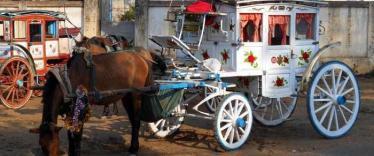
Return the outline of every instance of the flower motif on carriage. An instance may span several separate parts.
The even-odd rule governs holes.
[[[228,49],[224,49],[221,53],[222,59],[224,64],[227,64],[227,62],[230,58],[229,54],[229,50]]]
[[[288,56],[282,55],[284,56],[280,55],[279,56],[275,57],[277,56],[273,56],[271,59],[271,63],[274,64],[278,64],[280,66],[285,66],[289,64],[289,60]]]
[[[202,51],[202,56],[204,60],[211,58],[210,57],[207,49],[203,50]]]
[[[257,68],[258,66],[257,58],[252,51],[245,53],[245,58],[244,62],[250,63],[250,64],[253,68]]]
[[[305,51],[302,49],[300,54],[302,55],[298,58],[298,65],[301,66],[305,65],[305,64],[309,63],[309,60],[312,53],[312,51],[310,48]]]
[[[221,25],[217,22],[216,22],[210,27],[214,28],[212,30],[213,33],[218,33],[220,30]]]
[[[288,81],[283,77],[281,77],[277,76],[276,80],[273,81],[274,87],[279,87],[277,88],[283,87],[288,84]]]

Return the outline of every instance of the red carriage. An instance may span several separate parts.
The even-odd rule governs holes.
[[[0,11],[0,100],[6,107],[14,109],[20,108],[25,105],[34,92],[31,89],[32,86],[39,85],[43,82],[44,76],[50,67],[63,62],[68,59],[70,55],[68,43],[70,39],[66,38],[60,38],[62,32],[67,33],[67,31],[59,31],[59,23],[65,21],[65,14],[59,12],[34,10],[29,10],[25,11]]]

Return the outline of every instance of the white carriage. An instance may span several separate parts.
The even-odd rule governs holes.
[[[205,98],[192,108],[201,115],[187,113],[183,106],[198,95],[188,98],[179,105],[171,117],[150,124],[151,129],[157,136],[162,137],[169,135],[179,128],[184,116],[201,117],[214,120],[217,140],[224,149],[231,150],[238,148],[247,140],[251,130],[253,116],[260,123],[267,126],[276,126],[287,120],[292,114],[295,108],[297,99],[300,93],[307,93],[307,106],[310,119],[313,126],[320,134],[328,138],[336,138],[344,135],[352,128],[357,116],[360,103],[360,97],[357,79],[351,69],[342,62],[334,61],[319,64],[318,59],[328,48],[340,45],[339,41],[319,48],[319,6],[325,4],[319,1],[303,0],[283,0],[279,1],[267,0],[242,0],[228,1],[211,3],[203,1],[198,1],[186,7],[168,12],[167,20],[176,24],[176,35],[165,36],[152,36],[151,40],[165,49],[177,49],[177,58],[183,65],[173,62],[174,68],[170,79],[157,81],[161,83],[179,82],[186,83],[196,83],[205,94]],[[208,111],[203,111],[202,105],[207,106]],[[182,57],[184,53],[188,58]],[[186,63],[191,61],[196,63]]]

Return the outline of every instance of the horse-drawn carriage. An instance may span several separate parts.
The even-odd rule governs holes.
[[[342,62],[332,61],[321,64],[317,61],[327,48],[338,46],[339,42],[319,48],[319,6],[325,4],[318,1],[293,0],[287,1],[265,1],[240,0],[238,1],[227,1],[212,4],[206,1],[198,1],[185,8],[169,11],[167,19],[175,24],[177,30],[176,35],[170,35],[152,36],[151,40],[165,49],[176,49],[178,58],[182,53],[189,57],[179,57],[183,63],[179,68],[176,64],[170,79],[157,81],[162,84],[169,84],[176,83],[180,85],[185,84],[186,93],[192,88],[200,87],[205,96],[193,109],[200,115],[186,113],[185,106],[194,96],[180,103],[169,117],[150,124],[151,130],[158,136],[163,137],[169,135],[179,128],[184,116],[201,117],[214,120],[214,129],[218,141],[223,148],[227,150],[235,149],[244,144],[250,134],[253,117],[260,123],[266,126],[276,126],[286,121],[292,114],[296,106],[297,98],[307,91],[306,100],[310,120],[316,130],[322,135],[328,138],[336,138],[344,135],[351,129],[357,117],[360,103],[360,95],[357,80],[349,67]],[[198,66],[190,66],[185,62],[192,60]],[[207,110],[200,107],[206,105]],[[186,85],[191,83],[196,85]]]
[[[90,49],[86,47],[77,47],[69,64],[62,69],[53,68],[45,89],[43,119],[40,126],[40,144],[44,152],[57,154],[58,136],[57,119],[59,114],[63,116],[68,129],[69,145],[69,154],[79,154],[83,127],[86,117],[89,100],[102,104],[121,99],[127,111],[132,127],[132,135],[130,152],[136,153],[139,147],[138,134],[141,119],[148,122],[151,130],[156,136],[164,137],[173,133],[180,127],[185,117],[195,117],[213,120],[216,139],[224,150],[235,150],[245,143],[250,134],[254,118],[262,124],[268,126],[275,126],[287,121],[295,109],[297,98],[307,91],[306,100],[310,120],[314,128],[322,135],[328,138],[336,138],[348,133],[356,121],[360,102],[360,96],[357,79],[351,69],[342,62],[332,61],[321,64],[317,61],[327,48],[338,46],[339,42],[327,45],[319,48],[319,6],[324,4],[318,1],[290,0],[273,1],[242,0],[238,1],[221,1],[214,3],[198,1],[184,8],[172,10],[168,13],[167,20],[175,24],[177,35],[162,35],[152,36],[151,40],[162,47],[163,52],[169,49],[177,52],[177,60],[171,59],[172,68],[168,70],[170,74],[152,82],[152,71],[150,65],[162,65],[160,59],[143,49],[136,53],[127,51],[93,56]],[[186,105],[199,101],[193,108],[194,113],[187,113]]]
[[[63,29],[59,29],[61,22],[66,20],[65,14],[51,11],[25,10],[27,11],[0,11],[0,95],[1,103],[5,105],[6,107],[14,109],[20,108],[25,105],[32,95],[31,87],[35,85],[41,85],[44,80],[44,76],[51,66],[62,62],[70,57],[69,46],[68,42],[70,42],[68,38],[61,38],[58,36],[65,34],[67,31],[58,31]]]

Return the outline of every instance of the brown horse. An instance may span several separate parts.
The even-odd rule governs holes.
[[[140,88],[152,84],[152,66],[154,62],[151,53],[144,49],[139,48],[132,52],[123,52],[99,54],[92,57],[93,63],[96,70],[96,81],[95,88],[100,91],[130,88]],[[66,98],[62,90],[62,87],[57,78],[50,73],[48,73],[47,80],[45,87],[42,101],[43,103],[43,113],[41,125],[37,131],[40,135],[39,142],[42,148],[44,154],[53,156],[58,155],[59,143],[59,138],[58,131],[61,129],[56,126],[58,115],[66,116],[71,111],[72,103],[64,103],[64,98]],[[121,99],[125,108],[132,126],[132,130],[131,145],[129,149],[129,153],[137,153],[139,147],[138,136],[140,124],[140,119],[139,115],[141,106],[140,95],[139,93],[130,92],[124,95],[115,95],[101,98],[95,101],[96,104],[103,105],[114,102]],[[83,53],[75,53],[68,63],[68,73],[73,91],[82,86],[92,91],[92,88],[89,88],[90,84],[91,74],[90,70],[87,66],[87,63]],[[80,155],[80,143],[82,138],[83,126],[82,126],[79,132],[68,131],[69,147],[69,155]]]
[[[110,35],[106,37],[100,36],[96,36],[91,38],[83,37],[81,41],[77,41],[76,44],[76,48],[80,48],[87,49],[93,55],[97,55],[109,52],[116,52],[124,50],[122,49],[127,49],[129,48],[129,44],[126,38],[122,36]],[[152,59],[157,62],[156,66],[153,66],[153,73],[156,74],[163,75],[167,67],[162,58],[153,52],[151,52]],[[102,115],[105,116],[109,116],[109,111],[110,113],[109,106],[111,104],[106,104],[104,108]],[[114,114],[118,114],[118,108],[116,103],[113,103],[113,112]]]
[[[125,38],[121,36],[110,35],[106,37],[100,36],[96,36],[91,38],[83,37],[81,41],[77,41],[75,46],[78,47],[84,47],[88,49],[92,54],[93,55],[95,55],[107,52],[112,52],[124,50],[129,48],[129,44],[126,38]]]

